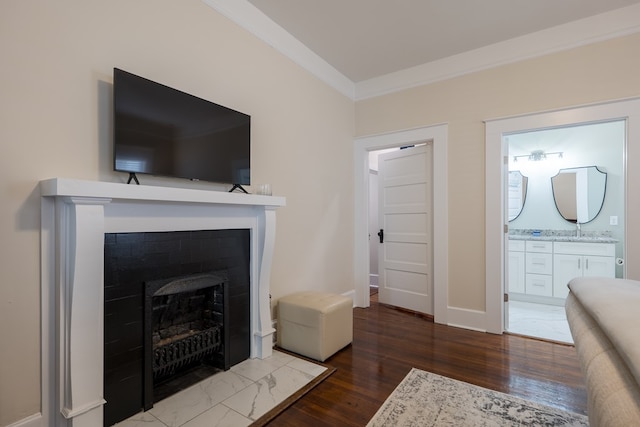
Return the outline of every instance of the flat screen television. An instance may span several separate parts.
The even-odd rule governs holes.
[[[114,170],[129,173],[134,179],[136,174],[144,174],[200,180],[236,185],[250,185],[250,116],[245,114],[116,68],[114,68],[113,88],[114,92]]]

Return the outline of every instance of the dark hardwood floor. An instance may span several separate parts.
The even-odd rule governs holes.
[[[330,358],[324,363],[337,369],[334,373],[269,423],[270,426],[364,426],[399,383],[413,367],[573,412],[586,414],[587,396],[574,347],[517,336],[488,334],[435,324],[429,319],[379,304],[373,295],[370,308],[354,308],[354,336],[353,343]]]

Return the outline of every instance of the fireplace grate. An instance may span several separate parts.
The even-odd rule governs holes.
[[[153,348],[153,373],[154,381],[173,375],[181,369],[215,356],[221,352],[222,348],[222,332],[220,326],[217,325],[203,331],[198,331],[189,336],[177,339],[170,343],[158,346]]]
[[[150,409],[157,397],[165,396],[168,390],[179,390],[198,376],[197,372],[204,367],[225,370],[229,368],[229,322],[228,295],[229,280],[227,270],[218,270],[149,281],[145,282],[145,343],[144,388],[143,393],[145,410]]]

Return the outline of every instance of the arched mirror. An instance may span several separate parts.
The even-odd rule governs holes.
[[[597,166],[591,166],[589,167],[582,167],[565,169],[561,169],[557,175],[551,178],[554,200],[559,213],[566,220],[575,223],[581,224],[589,222],[596,218],[602,208],[605,196],[607,176],[605,172],[600,171]]]
[[[508,180],[508,220],[512,221],[518,217],[521,213],[526,199],[528,178],[522,175],[520,171],[509,171]]]

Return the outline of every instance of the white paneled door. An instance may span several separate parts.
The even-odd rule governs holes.
[[[380,228],[378,237],[379,245],[379,302],[427,314],[433,314],[433,249],[432,154],[432,144],[428,144],[379,155],[379,220]]]

